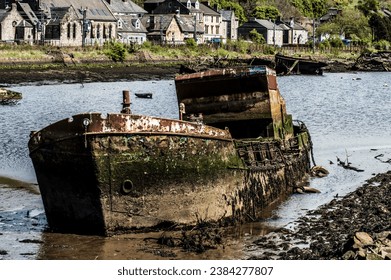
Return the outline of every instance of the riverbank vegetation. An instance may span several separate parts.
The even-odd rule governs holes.
[[[11,64],[19,64],[35,62],[42,64],[64,62],[64,54],[69,57],[68,63],[77,64],[88,62],[129,62],[205,60],[210,58],[245,59],[253,57],[270,57],[279,52],[300,57],[307,56],[323,60],[337,59],[350,60],[355,60],[363,53],[371,53],[381,50],[389,50],[391,45],[391,18],[384,14],[384,9],[391,9],[391,0],[318,0],[314,1],[304,0],[259,0],[255,1],[241,0],[210,0],[209,4],[214,7],[234,10],[240,21],[244,22],[250,17],[268,19],[285,18],[289,15],[294,18],[306,19],[310,21],[324,15],[330,7],[336,7],[340,12],[331,20],[316,26],[315,30],[317,37],[323,36],[324,40],[314,46],[311,40],[305,45],[288,46],[278,47],[265,44],[264,38],[254,30],[251,34],[251,41],[240,40],[228,41],[224,44],[209,44],[197,45],[193,39],[189,39],[186,44],[174,46],[170,45],[164,46],[147,41],[143,45],[131,44],[124,44],[117,42],[110,42],[102,46],[75,47],[71,48],[48,46],[12,45],[8,44],[0,45],[0,67],[7,67]],[[141,6],[145,1],[134,1]]]

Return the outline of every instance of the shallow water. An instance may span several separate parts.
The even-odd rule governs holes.
[[[317,194],[293,195],[273,211],[270,218],[262,222],[247,224],[239,228],[229,229],[226,246],[203,254],[187,253],[158,246],[150,241],[144,241],[145,237],[155,238],[160,233],[124,235],[107,238],[91,236],[83,236],[43,232],[46,226],[42,203],[39,195],[33,168],[28,155],[27,143],[30,131],[40,129],[52,122],[83,112],[119,112],[122,105],[122,90],[131,90],[132,113],[174,118],[178,117],[178,111],[173,80],[159,81],[77,84],[13,87],[13,90],[23,92],[23,99],[16,106],[0,106],[0,143],[3,148],[0,152],[0,176],[17,180],[0,178],[0,259],[160,259],[238,259],[247,257],[243,247],[254,239],[270,231],[270,226],[293,226],[293,221],[307,211],[327,202],[337,195],[341,196],[352,191],[374,174],[390,170],[390,164],[381,162],[391,158],[391,128],[389,118],[391,110],[391,87],[386,86],[391,79],[391,73],[338,73],[321,76],[291,76],[278,78],[280,90],[286,101],[288,111],[294,118],[305,122],[311,133],[316,164],[326,167],[330,172],[329,177],[312,179],[310,184],[322,192]],[[365,170],[359,173],[336,165],[336,156],[343,160],[348,159],[354,166]],[[153,99],[140,99],[133,96],[135,92],[153,92]],[[378,159],[374,157],[383,154]]]

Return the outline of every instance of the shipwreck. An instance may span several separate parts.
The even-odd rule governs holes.
[[[148,229],[170,225],[193,225],[200,221],[228,221],[234,223],[255,220],[261,215],[263,209],[283,196],[290,194],[309,173],[311,164],[310,153],[312,149],[308,131],[303,123],[294,124],[291,114],[287,114],[285,102],[278,89],[275,71],[264,66],[213,70],[177,76],[175,80],[179,111],[178,120],[131,114],[129,91],[125,91],[122,112],[104,115],[100,113],[84,113],[59,121],[31,134],[28,145],[42,197],[49,227],[57,231],[89,233],[107,235],[123,231]]]
[[[287,56],[283,55],[279,53],[275,55],[275,69],[278,75],[302,74],[309,75],[323,75],[323,68],[327,66],[327,63],[315,60],[308,58],[302,58]]]

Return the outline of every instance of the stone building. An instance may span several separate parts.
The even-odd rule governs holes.
[[[193,16],[186,15],[172,14],[153,14],[151,15],[147,15],[143,18],[143,22],[146,27],[148,31],[148,40],[160,43],[167,44],[184,44],[186,39],[190,38],[194,38],[194,32],[196,32],[198,38],[202,38],[203,32],[202,27],[198,24],[194,27],[195,22]]]
[[[14,42],[16,38],[16,31],[18,27],[19,26],[23,26],[24,22],[23,18],[20,14],[17,9],[17,4],[15,3],[11,5],[13,6],[7,6],[7,10],[6,8],[5,10],[6,6],[4,6],[4,9],[0,9],[0,41],[7,42]],[[34,36],[34,35],[30,29],[25,35],[26,35],[26,37],[30,36],[32,40]]]
[[[125,43],[134,43],[141,44],[147,40],[147,31],[145,27],[142,23],[141,18],[148,12],[133,2],[129,0],[105,0],[109,5],[110,9],[118,20],[117,25],[117,39]]]
[[[238,36],[238,33],[239,21],[235,14],[233,10],[220,10],[219,12],[222,16],[222,32],[223,40],[237,40]]]

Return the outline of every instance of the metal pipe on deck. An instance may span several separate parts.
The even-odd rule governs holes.
[[[127,114],[131,114],[130,103],[131,105],[130,98],[130,94],[128,90],[123,90],[123,104],[122,102],[123,107],[121,111],[121,113]]]

